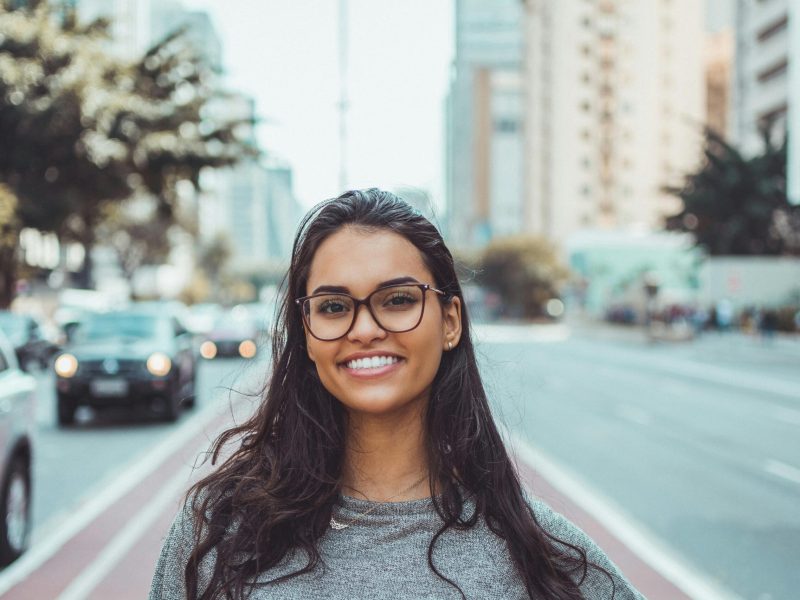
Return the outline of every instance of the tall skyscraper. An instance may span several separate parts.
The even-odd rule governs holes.
[[[725,29],[709,34],[706,39],[705,75],[706,91],[706,123],[713,130],[728,140],[731,134],[731,100],[734,59],[734,38],[732,29]]]
[[[767,2],[756,0],[736,0],[736,47],[734,97],[734,140],[746,154],[755,154],[763,148],[762,130],[767,127],[777,139],[781,139],[788,125],[790,102],[789,73],[790,47],[799,43],[790,37],[790,16],[796,15],[800,19],[800,3],[796,0],[771,0]]]
[[[446,180],[448,238],[453,244],[464,247],[480,244],[495,236],[519,232],[523,225],[519,217],[523,203],[522,175],[523,138],[522,131],[523,98],[521,77],[522,45],[522,3],[518,0],[457,0],[455,4],[455,29],[456,51],[447,105]]]
[[[787,186],[789,199],[793,204],[800,205],[800,2],[795,0],[791,14],[790,35],[789,84],[789,144],[787,176]]]
[[[663,217],[677,210],[677,201],[663,192],[664,185],[679,183],[684,174],[698,165],[705,118],[702,3],[691,0],[587,0],[566,2],[562,0],[526,0],[525,5],[525,178],[525,228],[563,243],[572,233],[582,229],[628,230],[661,228]]]

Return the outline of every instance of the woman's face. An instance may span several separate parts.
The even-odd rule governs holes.
[[[455,348],[460,336],[460,299],[454,298],[450,303],[441,303],[436,292],[426,291],[424,312],[421,322],[415,329],[401,333],[389,333],[377,324],[365,306],[358,307],[355,322],[347,335],[335,341],[320,341],[306,332],[308,355],[315,364],[322,384],[350,411],[378,416],[417,409],[427,401],[431,385],[439,367],[442,355],[450,342]],[[322,286],[339,287],[356,298],[364,298],[387,281],[405,277],[436,287],[433,276],[425,265],[418,249],[405,238],[387,230],[367,230],[345,227],[327,238],[318,248],[312,261],[306,292],[307,296],[313,294]],[[353,360],[367,357],[389,357],[388,364],[374,368],[357,368]]]

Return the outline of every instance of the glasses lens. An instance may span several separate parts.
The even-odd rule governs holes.
[[[371,297],[370,304],[373,313],[384,330],[395,332],[402,332],[412,329],[418,325],[422,313],[424,297],[424,290],[416,286],[393,286],[376,291]]]
[[[354,306],[353,300],[346,296],[331,294],[326,294],[307,299],[304,304],[304,310],[308,325],[313,335],[321,339],[333,339],[343,336],[349,328],[352,321]]]

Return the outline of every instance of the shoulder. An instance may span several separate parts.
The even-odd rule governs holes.
[[[150,591],[149,600],[183,600],[186,594],[184,585],[186,565],[195,543],[195,526],[196,520],[193,505],[193,497],[184,502],[178,511],[165,537],[158,560]]]
[[[580,528],[539,499],[533,499],[529,497],[528,501],[541,528],[545,530],[549,535],[566,544],[580,548],[586,553],[587,560],[602,569],[590,567],[580,585],[583,595],[587,598],[611,598],[613,593],[614,598],[620,600],[639,600],[643,597],[628,581],[616,565],[612,562],[601,548]]]

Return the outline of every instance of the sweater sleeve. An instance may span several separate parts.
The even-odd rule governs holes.
[[[175,518],[164,541],[157,563],[149,595],[149,600],[185,600],[186,596],[184,581],[186,564],[188,560],[188,551],[192,547],[193,527],[193,520],[189,505],[184,505]]]
[[[580,586],[583,596],[589,600],[604,600],[612,598],[612,592],[614,600],[640,600],[644,598],[628,581],[616,566],[588,535],[570,521],[539,500],[533,500],[531,505],[540,524],[550,535],[569,544],[582,548],[586,553],[587,560],[607,571],[610,577],[598,569],[590,567]]]

